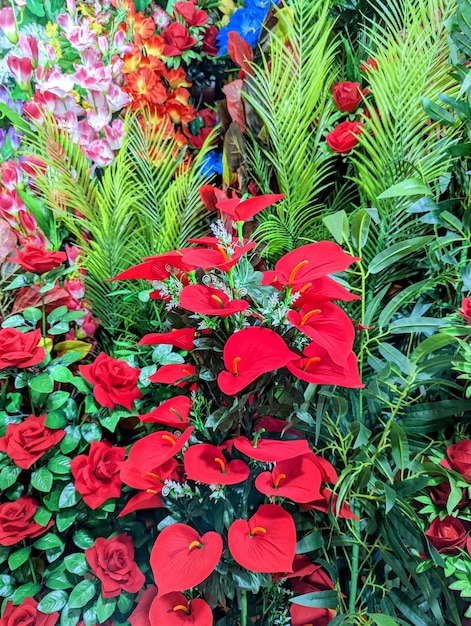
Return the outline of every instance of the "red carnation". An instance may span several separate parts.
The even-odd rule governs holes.
[[[197,598],[190,601],[180,592],[171,592],[155,599],[152,604],[150,610],[150,624],[170,626],[183,626],[187,624],[190,626],[213,626],[213,614],[210,606],[203,599]]]
[[[97,538],[93,546],[85,550],[85,556],[87,561],[94,573],[101,582],[101,593],[104,599],[118,596],[124,591],[131,593],[136,593],[142,588],[145,582],[145,577],[134,560],[135,554],[132,537],[125,533],[123,533],[110,539]]]
[[[225,199],[217,203],[217,208],[223,213],[229,216],[235,222],[239,221],[246,222],[261,211],[271,205],[283,199],[285,194],[269,194],[251,198],[244,200],[237,198]]]
[[[124,460],[126,451],[124,447],[114,446],[106,440],[101,441],[92,441],[88,455],[81,454],[71,460],[70,467],[75,480],[75,487],[90,508],[95,509],[111,498],[116,498],[120,497],[122,483],[119,472],[119,464]]]
[[[213,531],[208,532],[201,536],[196,530],[185,524],[175,523],[163,529],[157,538],[150,556],[150,563],[159,592],[158,598],[170,592],[187,590],[201,583],[213,572],[221,557],[223,548],[223,542],[221,536]]]
[[[48,428],[45,424],[47,414],[39,416],[29,415],[24,421],[18,424],[9,424],[4,437],[0,438],[0,451],[5,452],[14,462],[19,467],[23,469],[28,469],[49,450],[59,443],[66,434],[66,430]]]
[[[40,525],[34,521],[39,505],[36,499],[27,495],[19,498],[13,502],[7,502],[0,505],[0,546],[11,546],[16,544],[27,538],[34,538],[39,536],[46,532],[54,523],[51,519],[45,527]]]
[[[251,327],[243,329],[229,337],[224,347],[223,353],[225,367],[230,371],[222,371],[218,377],[218,385],[222,392],[228,395],[234,395],[246,387],[264,373],[276,370],[284,366],[291,360],[297,358],[296,354],[290,350],[284,340],[275,332],[268,328],[256,327]]]
[[[0,619],[0,626],[53,626],[59,621],[60,613],[56,611],[52,613],[45,614],[37,609],[39,603],[33,597],[27,597],[16,607],[12,601],[7,601],[3,615]]]
[[[141,422],[150,423],[156,423],[175,428],[184,427],[188,425],[190,419],[188,419],[192,404],[191,400],[185,396],[177,396],[164,402],[152,411],[146,414],[137,416]]]
[[[271,504],[261,505],[255,514],[248,520],[237,520],[233,522],[228,531],[228,539],[229,549],[236,562],[243,567],[251,571],[264,573],[291,572],[296,550],[296,528],[292,517],[280,506]]]
[[[180,301],[179,303],[181,307],[195,313],[212,316],[225,317],[238,313],[245,310],[249,307],[249,303],[245,300],[235,299],[231,300],[227,294],[223,291],[206,285],[195,284],[184,287],[180,293]]]
[[[67,259],[67,255],[63,252],[47,251],[44,245],[36,244],[26,244],[23,250],[16,252],[17,256],[7,259],[11,262],[19,264],[24,270],[37,274],[43,274],[61,265]]]
[[[42,341],[41,330],[24,333],[14,328],[5,328],[0,330],[0,370],[10,367],[26,368],[38,364],[44,360],[46,355],[44,348],[38,344]]]
[[[189,479],[207,484],[218,484],[223,485],[236,484],[242,482],[248,478],[250,474],[250,468],[243,460],[237,460],[227,461],[224,455],[222,447],[204,443],[190,446],[186,451],[184,455],[184,464],[185,470]]]
[[[187,29],[184,25],[177,22],[173,22],[162,32],[162,36],[166,44],[164,50],[165,57],[181,56],[184,51],[192,48],[196,43],[196,39],[190,35]]]
[[[131,411],[134,400],[141,398],[142,394],[137,386],[140,370],[129,365],[125,362],[111,357],[102,352],[98,356],[93,364],[79,366],[79,370],[84,379],[91,384],[94,385],[93,394],[97,402],[101,405],[111,409],[115,408],[116,405],[121,405]]]

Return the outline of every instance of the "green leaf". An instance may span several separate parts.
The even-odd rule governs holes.
[[[67,555],[64,559],[65,567],[70,573],[75,574],[82,576],[86,575],[90,570],[85,555],[82,553],[75,553]]]
[[[63,489],[60,495],[59,500],[59,508],[66,508],[74,506],[78,502],[80,498],[78,492],[77,492],[73,483],[68,483]]]
[[[20,326],[24,326],[25,322],[25,321],[22,315],[17,314],[12,316],[11,316],[3,321],[1,325],[3,329],[4,328],[16,328]]]
[[[5,490],[9,487],[13,485],[16,481],[18,477],[21,472],[21,468],[14,466],[7,466],[0,471],[0,490]]]
[[[121,419],[121,417],[122,416],[113,414],[111,415],[99,418],[100,424],[105,428],[111,432],[115,431],[117,426]]]
[[[367,616],[378,626],[397,626],[398,622],[393,618],[387,615],[383,614],[374,614],[368,613]]]
[[[63,365],[57,365],[48,368],[49,373],[52,379],[58,382],[65,383],[72,381],[73,376],[72,372],[68,368]]]
[[[396,263],[408,255],[416,251],[425,247],[434,238],[431,236],[419,236],[394,244],[381,252],[373,258],[368,267],[368,272],[371,274],[376,274],[383,271]]]
[[[62,453],[67,454],[71,452],[76,449],[79,444],[81,440],[81,436],[80,427],[77,425],[73,426],[69,426],[65,427],[66,433],[65,437],[61,440],[60,447]]]
[[[66,604],[61,613],[60,626],[76,626],[80,623],[81,613],[82,613],[80,609],[72,609]]]
[[[98,619],[100,624],[106,621],[110,617],[112,616],[115,610],[117,600],[114,598],[105,598],[100,594],[97,600],[96,605],[96,610]]]
[[[15,585],[15,581],[12,576],[3,574],[0,577],[0,597],[7,598],[12,596],[15,590],[14,585]]]
[[[12,598],[13,604],[17,605],[22,603],[26,597],[33,597],[41,591],[41,586],[42,585],[30,582],[22,585],[17,588]]]
[[[89,443],[93,441],[100,441],[102,438],[102,431],[99,425],[93,422],[87,423],[82,423],[81,428],[82,437]]]
[[[54,324],[63,318],[63,317],[68,311],[67,306],[63,305],[51,311],[52,312],[48,315],[47,320],[49,324]]]
[[[353,215],[351,223],[351,235],[352,241],[356,249],[359,250],[365,246],[367,242],[372,218],[371,212],[374,209],[361,209]]]
[[[74,523],[77,516],[77,510],[70,508],[72,509],[66,509],[59,511],[56,517],[56,525],[59,532],[62,532],[68,528]]]
[[[296,554],[304,554],[318,549],[324,545],[324,540],[321,531],[316,531],[308,534],[297,542],[296,549]]]
[[[117,606],[120,612],[124,614],[128,612],[131,608],[133,604],[134,600],[134,595],[130,593],[126,592],[121,592],[121,593],[118,599]]]
[[[66,403],[70,396],[69,392],[63,391],[56,391],[49,396],[45,405],[44,410],[49,411],[56,410],[63,406]]]
[[[42,317],[42,312],[38,309],[33,307],[29,307],[23,311],[23,315],[25,319],[26,320],[31,323],[35,325]]]
[[[45,421],[45,425],[49,428],[56,429],[63,429],[67,424],[67,419],[62,410],[53,410],[48,413]]]
[[[389,331],[393,334],[416,333],[438,333],[439,328],[446,323],[445,319],[434,318],[430,317],[415,316],[413,317],[404,317],[393,321],[389,326]]]
[[[399,469],[404,470],[410,466],[410,455],[408,439],[404,432],[398,423],[394,422],[391,424],[390,435],[392,451],[391,451],[393,459]]]
[[[70,594],[68,604],[69,608],[82,608],[95,596],[96,590],[95,582],[91,580],[83,580],[76,585]]]
[[[344,241],[348,243],[349,235],[349,224],[347,215],[345,211],[341,210],[333,214],[324,217],[322,221],[323,221],[326,227],[339,245],[341,245]]]
[[[30,379],[29,384],[30,388],[34,391],[38,393],[42,393],[49,394],[53,392],[54,386],[54,382],[52,378],[46,373],[42,373]]]
[[[24,547],[14,551],[9,557],[8,562],[9,568],[13,571],[17,569],[27,561],[30,555],[31,551],[31,547]]]
[[[2,117],[4,116],[9,119],[15,128],[27,133],[31,132],[31,128],[29,124],[17,113],[9,106],[1,101],[0,104],[0,113]]]
[[[73,538],[75,545],[83,550],[85,550],[93,546],[95,540],[93,536],[89,532],[84,529],[80,529],[74,533]]]
[[[397,197],[418,195],[423,196],[432,196],[433,194],[429,187],[419,179],[413,178],[408,178],[399,183],[392,186],[378,195],[378,199],[384,199]]]
[[[329,590],[325,591],[320,591],[303,594],[294,598],[290,599],[290,602],[303,606],[313,608],[329,608],[336,609],[339,604],[339,600],[338,593],[333,590]]]
[[[45,467],[41,467],[40,469],[34,472],[31,477],[31,485],[39,491],[48,493],[51,489],[53,481],[53,477],[50,471]]]
[[[62,475],[66,475],[70,473],[70,459],[69,457],[58,454],[51,459],[48,464],[48,468],[52,473]]]
[[[434,622],[417,606],[417,601],[403,593],[394,589],[390,591],[390,597],[395,606],[403,615],[408,621],[416,626],[434,626]]]
[[[421,98],[421,102],[423,107],[425,111],[432,119],[441,123],[446,126],[450,126],[454,125],[456,121],[454,117],[444,108],[439,105],[428,98]]]
[[[41,600],[37,608],[41,612],[46,614],[50,614],[61,610],[66,604],[68,600],[68,593],[62,590],[54,590],[44,596]]]
[[[53,533],[49,532],[35,541],[33,545],[36,548],[40,550],[47,550],[55,548],[61,548],[64,544],[63,539]]]
[[[48,509],[41,506],[39,506],[34,516],[34,521],[38,523],[41,526],[46,527],[51,519],[52,517],[52,511],[48,510]]]

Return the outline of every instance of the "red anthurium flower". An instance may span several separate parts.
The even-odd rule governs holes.
[[[159,281],[167,279],[170,274],[169,267],[173,267],[182,271],[187,272],[195,269],[183,262],[183,251],[176,250],[163,254],[146,258],[143,263],[132,267],[115,276],[112,280],[143,279],[153,281]]]
[[[247,301],[238,299],[230,300],[228,295],[224,291],[201,284],[193,284],[183,288],[180,294],[180,307],[199,314],[212,316],[225,317],[238,313],[247,309],[249,305]]]
[[[268,328],[256,327],[249,327],[241,330],[231,336],[225,344],[223,354],[225,367],[230,371],[222,371],[218,377],[218,385],[222,392],[228,395],[234,395],[246,387],[257,378],[264,373],[276,370],[284,366],[290,361],[297,358],[296,354],[290,350],[284,340],[275,332]]]
[[[253,459],[271,463],[287,460],[299,456],[311,453],[307,440],[303,439],[298,439],[274,440],[257,438],[252,443],[245,437],[241,436],[233,440],[233,444],[236,449]]]
[[[237,198],[226,199],[217,203],[217,208],[223,213],[229,216],[234,221],[247,221],[264,209],[284,198],[284,194],[269,194],[267,195],[259,196],[244,200]]]
[[[216,268],[223,271],[227,271],[237,264],[238,260],[244,255],[257,246],[257,242],[251,242],[241,247],[237,247],[230,257],[224,248],[214,249],[194,248],[185,253],[185,261],[204,270]]]
[[[149,413],[137,416],[141,422],[150,423],[156,423],[175,428],[183,427],[187,426],[189,422],[188,418],[192,403],[189,397],[180,395],[170,399],[162,403],[155,409]]]
[[[293,562],[293,571],[291,572],[278,573],[273,575],[273,579],[274,581],[278,580],[282,578],[288,578],[303,577],[308,576],[314,572],[321,566],[317,566],[305,555],[297,554]]]
[[[185,470],[189,479],[208,484],[218,484],[223,485],[236,484],[242,482],[248,478],[250,474],[250,468],[244,461],[240,460],[226,461],[222,448],[209,444],[197,444],[189,447],[184,454],[184,464]]]
[[[165,462],[179,453],[191,435],[194,427],[190,425],[179,437],[167,431],[160,431],[146,436],[140,439],[131,447],[128,460],[135,466],[141,468],[154,468],[162,466]]]
[[[146,589],[141,596],[134,610],[128,618],[129,623],[133,626],[151,626],[149,615],[149,612],[153,601],[157,594],[157,586],[152,585]]]
[[[353,346],[355,333],[353,324],[347,314],[337,306],[328,301],[312,299],[309,303],[305,305],[298,311],[289,311],[287,318],[295,327],[327,351],[332,360],[341,365],[345,365]]]
[[[276,277],[279,282],[290,287],[295,291],[300,291],[314,280],[334,272],[344,271],[353,261],[360,260],[347,254],[335,242],[323,241],[317,243],[308,244],[300,247],[284,255],[275,265]]]
[[[325,300],[336,300],[349,301],[362,299],[361,297],[350,292],[336,281],[328,276],[324,276],[306,284],[300,291],[301,295],[296,301],[296,305],[301,308],[304,304],[309,303],[312,297]]]
[[[272,472],[263,472],[256,477],[255,484],[257,490],[265,495],[272,496],[286,497],[295,502],[300,503],[306,503],[318,499],[321,495],[320,490],[322,482],[322,476],[316,462],[317,457],[312,453],[278,462]]]
[[[221,536],[213,531],[207,532],[201,537],[196,530],[185,524],[177,523],[164,528],[157,538],[150,556],[150,563],[159,592],[158,598],[172,591],[181,591],[192,588],[202,582],[212,573],[219,561],[222,554],[223,544]]]
[[[160,345],[165,344],[174,346],[188,351],[194,348],[195,330],[194,328],[185,328],[183,329],[172,329],[172,331],[165,333],[151,333],[146,335],[139,341],[137,345]]]
[[[201,26],[207,23],[208,20],[207,13],[203,10],[196,9],[195,5],[191,2],[185,1],[180,1],[173,5],[174,10],[182,16],[185,20],[189,26]]]
[[[213,616],[211,608],[203,599],[194,599],[190,601],[180,592],[171,592],[155,599],[151,606],[149,615],[151,624],[166,626],[212,626],[213,622]]]
[[[318,345],[312,343],[303,351],[303,357],[294,361],[288,362],[286,366],[292,373],[300,379],[315,384],[339,385],[343,387],[359,388],[364,386],[361,381],[359,375],[357,360],[353,352],[348,353],[344,366],[334,362],[329,354],[325,349]]]
[[[147,509],[163,508],[161,493],[153,494],[146,491],[137,494],[130,499],[118,516],[118,519],[138,510]]]
[[[228,533],[228,543],[230,552],[237,563],[243,567],[254,572],[271,573],[291,571],[296,549],[296,530],[294,522],[290,514],[285,511],[281,506],[271,504],[261,505],[255,514],[248,520],[236,520],[230,527]]]
[[[173,385],[180,387],[184,387],[188,382],[186,379],[190,378],[196,375],[196,369],[194,365],[188,364],[168,364],[160,367],[149,379],[152,382]]]

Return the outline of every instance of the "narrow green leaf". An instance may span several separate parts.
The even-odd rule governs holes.
[[[423,196],[432,196],[433,194],[429,187],[419,179],[413,178],[408,178],[397,184],[390,187],[379,195],[377,199],[384,199],[397,197],[418,195]]]
[[[339,601],[338,593],[333,590],[329,590],[325,591],[320,591],[303,594],[294,598],[290,599],[292,603],[307,607],[316,608],[328,608],[335,609],[338,607]]]
[[[383,614],[375,614],[367,613],[368,617],[378,626],[397,626],[398,622],[393,618],[387,615]]]
[[[373,258],[368,267],[368,272],[371,274],[376,274],[385,270],[413,252],[423,248],[432,241],[433,237],[429,236],[420,236],[394,244],[381,252]]]
[[[313,551],[318,549],[324,545],[324,542],[321,531],[316,531],[308,534],[297,542],[296,550],[296,554],[305,554],[308,552]]]

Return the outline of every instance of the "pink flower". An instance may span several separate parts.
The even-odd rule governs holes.
[[[40,91],[44,92],[48,91],[54,94],[60,98],[63,98],[71,92],[74,88],[74,80],[70,75],[66,75],[57,70],[53,70],[46,78],[42,79],[37,77],[37,86]]]
[[[16,21],[14,12],[12,8],[7,7],[0,10],[0,28],[5,34],[7,38],[12,44],[16,44],[18,41],[18,34]]]
[[[109,66],[105,67],[102,61],[93,65],[81,66],[75,65],[76,72],[73,76],[76,83],[85,89],[102,92],[107,92],[111,85],[112,80],[111,67]]]
[[[21,90],[25,92],[29,91],[31,87],[31,80],[33,72],[32,62],[28,57],[21,58],[13,55],[9,55],[6,60],[8,68],[13,75]]]
[[[87,120],[90,126],[94,131],[98,132],[108,125],[111,120],[111,115],[106,108],[100,107],[96,112],[92,109],[87,111]]]
[[[113,161],[114,155],[106,139],[99,139],[91,142],[88,146],[83,149],[85,155],[93,161],[95,165],[100,167],[108,165]]]
[[[121,148],[124,131],[124,122],[120,119],[115,119],[111,125],[112,126],[104,126],[103,130],[110,147],[113,150],[118,150]]]
[[[22,53],[24,57],[30,58],[33,68],[37,68],[38,64],[38,43],[36,39],[32,36],[26,36],[23,34],[19,34],[19,46]]]

